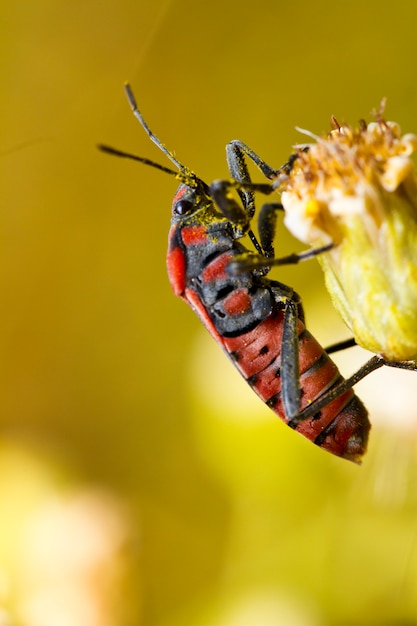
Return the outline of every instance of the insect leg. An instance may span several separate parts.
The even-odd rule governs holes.
[[[258,254],[266,256],[262,244],[259,244],[255,235],[249,227],[250,222],[255,214],[255,204],[254,191],[260,191],[267,193],[272,193],[273,189],[272,185],[268,184],[253,184],[249,172],[245,159],[245,154],[257,160],[257,164],[263,162],[250,149],[245,146],[246,153],[235,144],[240,144],[240,142],[232,142],[226,146],[227,156],[227,161],[230,173],[234,180],[219,180],[211,184],[210,189],[210,194],[218,207],[228,220],[240,228],[240,232],[243,233],[247,231]],[[231,192],[234,188],[235,189],[241,201],[241,206],[237,203]],[[269,172],[276,172],[274,170],[265,164]]]
[[[276,224],[278,215],[278,211],[283,211],[283,207],[281,203],[265,203],[260,210],[258,218],[258,231],[261,245],[265,259],[273,259],[274,255],[274,247],[273,243],[276,231]]]
[[[320,248],[316,248],[300,253],[293,253],[289,255],[275,259],[268,258],[265,254],[261,254],[258,256],[252,256],[247,258],[237,259],[231,264],[231,271],[236,274],[245,272],[254,269],[276,266],[297,264],[302,261],[309,259],[328,251],[333,247],[333,244],[329,244]]]
[[[385,360],[384,358],[384,362],[383,364],[387,366],[417,372],[417,366],[416,362],[412,361],[393,361]]]
[[[244,173],[247,172],[247,168],[245,158],[246,157],[252,161],[264,175],[264,176],[270,180],[277,178],[282,171],[289,172],[290,162],[292,167],[295,155],[292,156],[281,168],[277,169],[271,167],[243,142],[238,140],[232,140],[226,147],[227,163],[228,161],[229,171],[234,179],[244,181]]]
[[[272,203],[266,206],[260,218],[260,233],[261,243],[258,243],[257,238],[249,227],[250,222],[255,213],[255,201],[254,194],[256,190],[266,194],[274,192],[274,186],[270,184],[254,184],[251,179],[246,159],[250,159],[268,179],[276,179],[281,172],[288,173],[297,155],[292,155],[285,165],[278,170],[271,167],[243,142],[235,140],[226,145],[226,154],[229,171],[234,180],[223,180],[215,181],[210,187],[210,194],[219,208],[228,220],[239,228],[241,234],[247,231],[258,254],[264,257],[270,258],[274,255],[272,243],[275,231],[276,211],[283,209],[279,203]],[[231,194],[232,189],[235,189],[240,198],[242,205],[238,204]]]
[[[253,244],[258,255],[263,256],[263,250],[251,228],[249,228],[251,219],[255,210],[254,197],[253,189],[255,186],[250,183],[251,191],[246,190],[246,185],[242,186],[241,182],[230,180],[217,180],[212,183],[209,188],[209,193],[217,206],[223,214],[236,229],[236,235],[238,239],[247,233]],[[234,188],[239,194],[242,204],[238,203],[231,193]],[[255,188],[264,187],[264,185],[256,186]],[[269,184],[267,189],[270,190]]]
[[[226,145],[226,157],[229,171],[233,179],[242,184],[243,186],[237,189],[237,190],[249,219],[252,219],[255,212],[255,203],[253,190],[244,188],[245,183],[251,185],[252,183],[248,168],[242,150],[234,146],[235,142],[232,142]]]
[[[253,187],[253,190],[263,191],[263,193],[270,193],[276,189],[282,183],[282,176],[286,177],[290,174],[295,162],[299,156],[299,152],[293,153],[285,163],[278,169],[273,168],[269,165],[256,153],[244,143],[239,140],[232,140],[226,147],[227,163],[232,177],[237,181],[249,183],[248,169],[246,163],[245,158],[250,159],[263,174],[267,179],[275,181],[269,186],[263,185],[263,189]],[[306,146],[302,151],[309,150]]]
[[[304,323],[304,313],[300,297],[291,288],[276,281],[271,281],[271,288],[275,301],[284,311],[283,328],[281,344],[281,361],[280,370],[282,399],[285,413],[287,419],[291,419],[299,413],[301,401],[299,346],[298,330],[297,325],[298,320]]]
[[[283,332],[281,350],[281,369],[282,397],[285,414],[288,420],[299,414],[301,398],[299,362],[299,343],[297,330],[298,310],[297,303],[292,299],[288,299],[285,306]]]
[[[244,233],[248,229],[251,217],[246,209],[245,203],[243,201],[243,206],[239,204],[233,196],[231,190],[235,188],[234,182],[226,180],[216,180],[210,186],[210,194],[217,206],[226,218],[236,226]],[[241,197],[243,193],[248,193],[248,198],[250,198],[250,202],[253,202],[253,192],[244,192],[240,189],[237,189],[238,193]]]
[[[255,210],[254,191],[269,194],[275,190],[281,175],[287,176],[291,171],[295,162],[298,157],[298,153],[292,154],[286,163],[278,169],[273,168],[269,165],[250,148],[244,143],[238,140],[232,140],[226,147],[227,163],[231,175],[236,181],[235,186],[250,219],[254,216]],[[258,268],[266,268],[276,265],[293,264],[305,259],[315,256],[330,249],[333,244],[316,249],[310,250],[303,253],[290,255],[281,259],[270,260],[274,255],[273,242],[276,230],[277,212],[283,210],[282,203],[265,203],[260,211],[258,219],[258,229],[260,240],[260,246],[263,252],[259,259],[253,258],[247,260],[248,264],[242,271]],[[247,164],[246,159],[250,159],[269,180],[274,180],[274,184],[268,185],[263,184],[259,185],[252,183]],[[258,253],[260,249],[256,246]]]
[[[255,204],[254,191],[262,191],[265,193],[272,193],[273,189],[272,185],[254,185],[252,182],[246,160],[246,158],[250,159],[259,168],[266,178],[270,179],[275,178],[279,173],[279,169],[278,171],[271,167],[244,143],[238,140],[232,140],[226,147],[226,155],[229,171],[232,177],[236,182],[236,189],[249,220],[252,219],[255,213]],[[250,230],[249,235],[258,253],[266,257],[273,257],[274,253],[272,245],[273,235],[266,232],[266,218],[263,232],[259,231],[259,235],[261,240],[259,245],[254,234]],[[275,233],[275,226],[276,217],[275,215],[276,207],[280,206],[277,202],[268,206],[270,207],[275,206],[274,210],[269,209],[269,219],[272,223],[272,232]]]
[[[383,357],[379,357],[384,362],[381,364],[391,367],[412,371],[417,371],[417,365],[415,361],[392,361],[388,360]],[[325,350],[327,354],[331,354],[358,345],[355,339],[352,336],[352,338],[338,342],[329,346]]]
[[[253,185],[245,158],[250,159],[268,179],[277,179],[281,173],[288,174],[291,170],[292,166],[298,155],[294,153],[283,166],[277,170],[271,167],[243,142],[235,140],[226,145],[227,161],[230,173],[236,182],[235,186],[250,220],[255,212],[255,205],[254,192],[259,191],[270,194],[275,188],[271,185]],[[283,207],[280,202],[265,203],[260,210],[258,218],[258,228],[261,252],[257,246],[255,246],[260,257],[247,258],[242,271],[258,268],[268,268],[273,265],[292,264],[311,257],[328,250],[330,246],[308,251],[300,254],[293,254],[282,259],[273,259],[274,255],[273,241],[275,236],[278,211],[283,211]]]
[[[294,428],[303,421],[315,415],[324,407],[368,375],[377,369],[385,365],[413,371],[417,371],[417,366],[415,362],[407,361],[389,361],[377,355],[375,355],[360,368],[349,378],[336,385],[313,402],[291,419],[289,425]]]
[[[300,253],[294,253],[285,257],[278,258],[274,258],[274,249],[273,242],[275,237],[278,212],[284,210],[281,203],[265,203],[261,208],[258,218],[258,230],[264,258],[252,259],[249,261],[253,263],[252,268],[270,267],[279,265],[292,264],[296,264],[308,258],[310,258],[329,250],[333,247],[333,244],[327,245],[320,248],[313,249]]]
[[[374,356],[368,361],[354,374],[349,378],[336,385],[324,393],[316,400],[310,404],[292,418],[289,424],[292,428],[294,428],[303,421],[315,415],[324,407],[351,388],[370,373],[386,364],[385,360],[379,356]]]
[[[351,339],[344,340],[331,345],[329,347],[325,348],[325,350],[327,354],[331,354],[354,346],[357,345],[357,344],[354,338],[349,338]]]

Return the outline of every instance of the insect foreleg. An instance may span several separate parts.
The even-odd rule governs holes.
[[[263,255],[268,259],[273,259],[274,255],[274,248],[273,244],[275,236],[278,211],[282,211],[283,207],[281,203],[265,203],[260,210],[258,218],[258,230],[261,246],[263,250]]]
[[[251,220],[255,211],[254,190],[258,190],[265,187],[264,185],[253,185],[250,179],[249,174],[246,169],[248,179],[244,182],[232,180],[218,180],[213,182],[210,186],[210,194],[217,206],[225,217],[229,220],[231,224],[237,228],[236,233],[238,239],[247,233],[251,240],[257,253],[263,257],[266,254],[262,244],[259,243],[253,231],[249,228]],[[232,190],[236,190],[241,200],[242,205],[238,203],[232,193]],[[250,186],[251,191],[246,190],[246,186]],[[265,185],[270,190],[272,189],[269,185]],[[267,251],[271,250],[270,244]]]
[[[217,206],[225,217],[236,226],[239,227],[242,233],[247,232],[250,222],[250,217],[245,202],[243,206],[236,201],[231,192],[234,187],[234,182],[226,180],[216,180],[210,186],[210,194]],[[253,193],[252,195],[252,203],[253,201]]]
[[[252,161],[264,175],[267,178],[271,180],[275,179],[287,164],[278,170],[270,166],[242,141],[236,140],[232,140],[226,147],[226,153],[228,166],[232,177],[243,182],[245,181],[245,174],[247,171],[247,166],[245,160],[245,156]]]
[[[234,146],[236,142],[231,142],[226,147],[226,155],[229,171],[233,179],[239,183],[241,183],[243,186],[238,188],[237,191],[240,197],[249,219],[252,219],[255,212],[255,203],[253,190],[249,189],[245,189],[243,185],[252,185],[252,183],[248,168],[242,151],[238,146]]]

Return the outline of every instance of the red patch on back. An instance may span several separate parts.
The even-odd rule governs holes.
[[[188,226],[181,229],[181,235],[183,242],[185,246],[194,245],[201,245],[207,243],[207,235],[205,226]]]
[[[217,257],[212,261],[209,264],[204,270],[202,274],[202,277],[205,283],[208,283],[217,280],[228,279],[226,268],[231,258],[231,254],[227,253]]]
[[[230,293],[223,301],[223,307],[226,314],[233,316],[242,315],[246,312],[251,308],[251,299],[246,288],[240,288],[242,289],[237,289]]]

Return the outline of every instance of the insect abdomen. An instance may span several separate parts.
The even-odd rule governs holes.
[[[281,392],[281,347],[283,324],[283,313],[279,311],[262,322],[250,332],[239,337],[224,339],[224,346],[229,355],[248,383],[265,403],[285,422],[292,427],[291,420],[286,417]],[[338,396],[315,415],[296,424],[293,428],[318,445],[339,456],[358,462],[365,452],[370,426],[365,408],[350,388],[344,393]],[[316,340],[304,327],[301,321],[298,321],[300,372],[301,402],[300,410],[308,406],[324,393],[343,380],[337,367]]]
[[[227,268],[235,255],[241,253],[241,245],[223,236],[214,239],[213,235],[200,230],[198,234],[188,229],[186,246],[178,231],[174,231],[169,259],[171,263],[170,272],[171,283],[178,294],[190,304],[208,330],[229,356],[242,375],[257,394],[283,421],[319,446],[337,455],[358,462],[365,451],[370,427],[365,408],[350,389],[335,398],[314,415],[300,421],[291,416],[286,416],[282,396],[281,356],[286,292],[279,293],[269,280],[257,277],[253,272],[232,276],[228,273]],[[334,386],[343,380],[337,367],[307,329],[299,318],[297,324],[301,392],[300,411],[315,401]],[[181,257],[181,270],[172,261],[177,256]]]

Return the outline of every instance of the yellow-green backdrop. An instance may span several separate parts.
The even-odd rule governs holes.
[[[355,124],[388,96],[387,117],[400,123],[404,131],[417,131],[417,3],[413,0],[357,2],[258,0],[194,2],[190,0],[16,1],[1,5],[0,194],[1,224],[0,267],[0,624],[32,626],[323,626],[390,626],[417,624],[417,385],[412,373],[379,371],[357,387],[370,409],[373,426],[369,451],[361,468],[330,456],[286,428],[250,392],[189,309],[172,295],[165,271],[165,250],[175,181],[161,172],[99,153],[95,145],[102,141],[167,164],[133,117],[123,94],[123,81],[130,80],[146,121],[179,159],[208,181],[227,176],[224,144],[238,137],[274,165],[280,165],[300,138],[295,125],[320,133],[328,129],[330,114]],[[315,260],[296,268],[274,271],[275,277],[294,286],[303,295],[310,329],[324,345],[349,336],[332,308]],[[347,375],[370,355],[356,349],[337,359]],[[283,255],[301,247],[280,228],[276,247]]]

